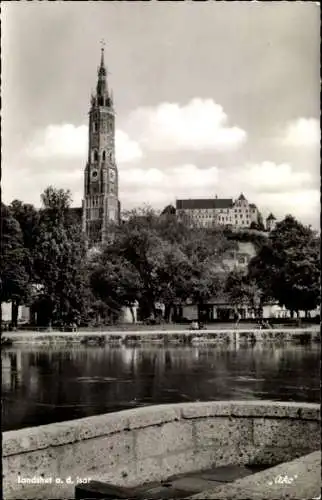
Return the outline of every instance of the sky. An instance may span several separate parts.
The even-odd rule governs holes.
[[[40,206],[40,195],[48,185],[71,190],[74,206],[80,206],[83,194],[83,176],[87,158],[88,136],[87,125],[91,91],[95,89],[100,55],[100,39],[106,40],[105,61],[109,71],[108,84],[113,91],[116,113],[116,158],[120,177],[119,196],[123,210],[148,204],[159,210],[181,198],[222,197],[237,198],[241,192],[267,216],[271,211],[279,219],[290,213],[304,223],[319,228],[320,221],[320,6],[315,2],[152,2],[2,2],[2,197],[5,204],[17,199]]]

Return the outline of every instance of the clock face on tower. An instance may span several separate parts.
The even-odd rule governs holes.
[[[92,180],[97,180],[98,178],[98,172],[95,168],[93,171],[92,169],[91,176]]]

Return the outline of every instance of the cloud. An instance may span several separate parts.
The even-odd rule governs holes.
[[[221,106],[217,104],[211,99],[194,98],[184,106],[174,103],[162,103],[155,107],[145,107],[139,108],[130,114],[127,124],[132,136],[147,150],[162,151],[177,151],[184,150],[189,151],[212,150],[230,150],[238,148],[246,141],[247,133],[237,126],[227,127],[228,118]]]
[[[165,204],[174,202],[176,198],[185,197],[212,196],[218,179],[219,169],[214,166],[203,169],[199,169],[196,165],[190,164],[184,164],[165,169],[151,168],[147,169],[139,168],[132,168],[124,170],[120,169],[120,196],[123,201],[133,207],[144,202],[160,208]]]
[[[59,125],[49,125],[43,130],[37,132],[26,148],[26,154],[31,158],[40,160],[57,159],[86,159],[88,151],[88,128],[86,125],[76,126],[72,124],[61,124]],[[116,161],[121,163],[125,162],[134,161],[142,157],[142,151],[139,144],[129,138],[128,134],[120,130],[117,130],[115,136]]]
[[[128,135],[124,132],[116,129],[115,142],[115,149],[116,149],[115,153],[117,162],[124,163],[138,160],[143,157],[143,153],[138,143],[130,139]]]
[[[44,160],[55,157],[56,158],[78,158],[85,157],[88,143],[88,128],[84,125],[77,127],[72,124],[63,124],[59,125],[49,125],[42,131],[38,131],[27,147],[26,150],[27,155],[35,159]]]
[[[313,147],[319,145],[321,136],[320,131],[320,124],[318,120],[314,118],[300,118],[294,121],[293,121],[288,124],[284,133],[282,141],[285,146],[298,147]]]
[[[260,194],[254,197],[254,201],[255,201],[266,216],[271,211],[280,219],[284,218],[286,214],[292,214],[304,224],[312,224],[314,227],[319,228],[320,212],[320,193],[318,189],[305,189],[291,192],[290,191],[286,191],[279,193],[270,193]]]
[[[284,190],[291,191],[301,189],[306,185],[310,184],[311,180],[311,176],[309,172],[295,172],[290,164],[283,163],[281,164],[276,164],[272,162],[266,161],[259,164],[247,165],[238,172],[237,172],[236,176],[241,184],[248,186],[250,190],[261,192],[271,192],[269,191],[279,192]]]

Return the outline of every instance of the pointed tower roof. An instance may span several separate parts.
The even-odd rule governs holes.
[[[104,45],[103,47],[104,42],[102,41],[100,66],[98,68],[98,77],[96,89],[97,96],[108,96],[108,87],[106,78],[107,72],[105,65],[104,56]]]
[[[101,58],[100,65],[98,71],[98,76],[106,76],[106,71],[104,57],[104,48],[102,45],[101,50]]]
[[[247,201],[246,200],[246,199],[243,193],[241,193],[238,199],[239,200]]]
[[[267,216],[266,220],[276,220],[276,218],[271,212],[268,217]]]

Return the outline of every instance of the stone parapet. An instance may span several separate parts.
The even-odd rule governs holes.
[[[297,458],[320,448],[320,406],[315,404],[256,401],[221,401],[201,403],[187,403],[154,406],[124,411],[3,433],[2,451],[3,455],[3,485],[6,499],[73,498],[76,482],[87,479],[105,481],[122,486],[136,486],[146,482],[165,480],[171,476],[228,464],[275,464]],[[28,485],[24,480],[33,479],[38,483]],[[39,478],[50,481],[42,484]]]

